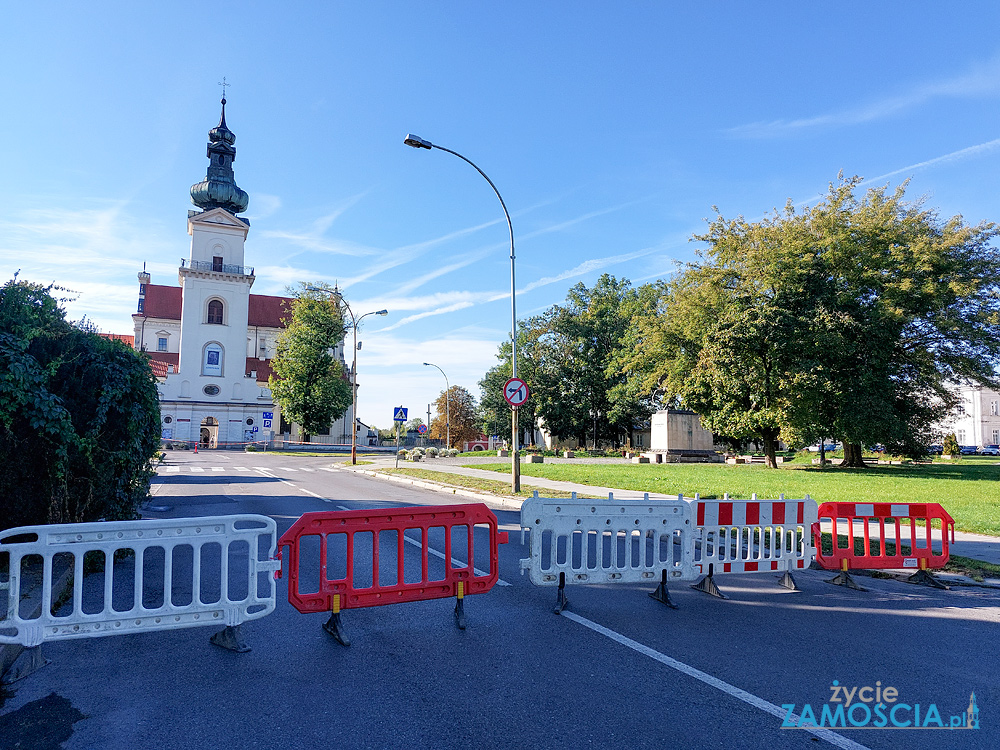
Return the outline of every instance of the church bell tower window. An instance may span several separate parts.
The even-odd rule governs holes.
[[[223,314],[224,310],[222,302],[218,300],[211,300],[208,305],[207,324],[223,324]]]

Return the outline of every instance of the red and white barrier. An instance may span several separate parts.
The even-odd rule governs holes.
[[[722,596],[714,582],[714,573],[733,573],[782,572],[781,584],[792,589],[796,587],[790,571],[807,567],[817,554],[809,530],[817,518],[817,505],[808,495],[802,500],[788,500],[782,495],[776,500],[758,499],[755,493],[750,500],[730,500],[727,495],[721,500],[702,500],[698,497],[694,498],[696,527],[694,565],[704,577],[693,588],[718,596]]]

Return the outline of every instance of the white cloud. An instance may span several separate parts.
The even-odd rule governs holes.
[[[906,92],[862,105],[811,117],[750,123],[731,128],[725,132],[738,137],[759,138],[774,137],[822,127],[838,127],[854,125],[881,119],[940,97],[961,98],[990,97],[1000,94],[1000,56],[976,64],[963,74],[949,78],[923,83]]]

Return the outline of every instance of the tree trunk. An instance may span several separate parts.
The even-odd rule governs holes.
[[[776,453],[778,433],[777,430],[767,430],[762,434],[764,445],[765,463],[767,468],[777,468]]]
[[[866,468],[862,456],[862,446],[859,444],[854,444],[844,443],[844,461],[840,466],[850,468]]]

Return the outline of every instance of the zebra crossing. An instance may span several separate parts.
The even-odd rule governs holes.
[[[254,471],[265,473],[271,472],[292,473],[300,472],[311,473],[318,471],[334,472],[338,469],[327,467],[271,467],[249,466],[233,466],[227,467],[215,466],[205,467],[194,465],[190,466],[169,466],[159,467],[157,471],[161,474],[196,473],[232,471],[245,473]]]

